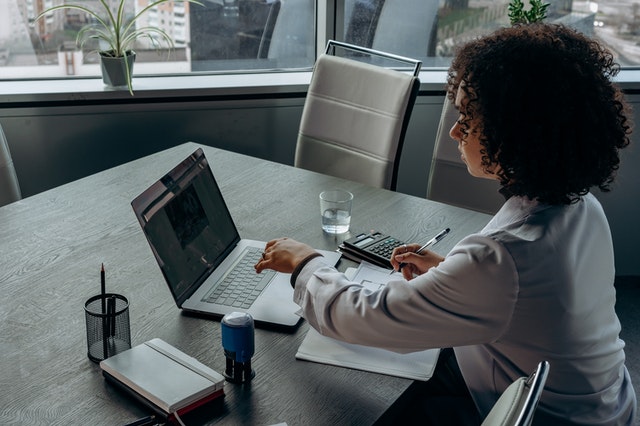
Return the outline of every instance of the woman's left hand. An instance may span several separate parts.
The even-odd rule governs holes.
[[[404,264],[401,270],[403,277],[407,280],[411,280],[414,276],[423,274],[431,268],[437,265],[445,259],[441,256],[428,250],[424,250],[420,255],[415,252],[419,250],[420,245],[416,244],[407,244],[396,248],[395,248],[391,256],[391,264],[394,270],[398,271],[401,264]]]

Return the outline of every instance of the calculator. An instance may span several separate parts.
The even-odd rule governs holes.
[[[365,260],[376,265],[388,268],[392,268],[390,261],[391,255],[395,248],[406,243],[394,237],[375,231],[368,233],[363,233],[344,241],[339,247],[341,252],[347,257],[357,261]]]

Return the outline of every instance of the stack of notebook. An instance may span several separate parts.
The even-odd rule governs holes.
[[[100,366],[106,379],[147,406],[157,415],[165,419],[181,423],[180,417],[199,407],[224,395],[224,376],[160,339],[156,338],[102,361]]]

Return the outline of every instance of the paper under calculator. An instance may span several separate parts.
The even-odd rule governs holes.
[[[339,247],[341,252],[347,257],[357,260],[366,260],[371,263],[387,268],[391,268],[390,259],[393,249],[406,243],[396,238],[376,231],[368,233],[363,233],[344,241]]]

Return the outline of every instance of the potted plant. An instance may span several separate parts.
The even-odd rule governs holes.
[[[163,43],[171,50],[175,45],[170,35],[161,28],[151,26],[137,27],[136,23],[140,17],[151,9],[163,3],[172,2],[188,2],[204,6],[199,0],[151,0],[148,5],[141,10],[130,19],[125,16],[125,5],[128,0],[117,0],[112,8],[108,0],[99,0],[97,11],[78,4],[64,4],[52,7],[37,15],[36,20],[56,10],[63,9],[74,9],[82,11],[89,15],[95,22],[84,26],[77,34],[76,43],[82,48],[88,40],[97,40],[99,44],[105,46],[98,51],[100,58],[103,80],[108,86],[117,87],[126,85],[131,95],[133,95],[132,82],[132,75],[135,58],[134,44],[138,38],[147,38],[155,48],[160,48]]]
[[[541,0],[529,0],[531,7],[528,11],[524,9],[524,3],[520,0],[511,0],[508,6],[508,16],[509,16],[511,25],[524,24],[538,22],[540,22],[546,18],[547,9],[549,5]]]

